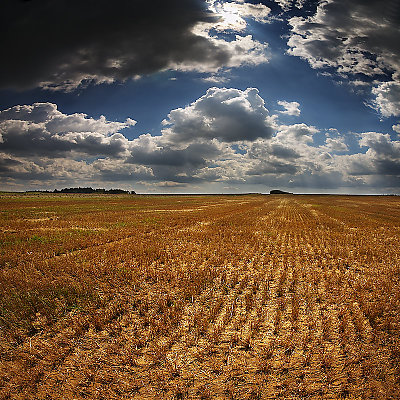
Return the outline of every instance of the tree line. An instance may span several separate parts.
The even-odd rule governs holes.
[[[58,190],[59,189],[55,189],[52,191],[42,190],[39,192],[52,193],[71,193],[92,194],[137,194],[133,190],[131,191],[119,189],[106,189],[102,188],[94,189],[91,187],[75,187],[73,188],[65,188]]]

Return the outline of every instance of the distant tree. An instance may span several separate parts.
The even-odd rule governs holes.
[[[286,192],[281,190],[272,190],[271,189],[270,194],[294,194],[290,192]]]

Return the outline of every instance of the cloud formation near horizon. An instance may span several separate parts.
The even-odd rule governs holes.
[[[123,135],[123,129],[136,124],[132,118],[122,122],[112,122],[103,117],[95,119],[79,113],[67,115],[60,112],[54,103],[41,103],[16,106],[0,112],[0,176],[10,184],[17,184],[21,181],[34,183],[38,178],[49,186],[93,182],[126,182],[135,186],[135,182],[145,185],[165,185],[184,188],[186,184],[198,184],[222,182],[226,184],[274,184],[287,187],[300,187],[311,181],[314,186],[330,188],[355,186],[367,188],[382,185],[387,181],[392,185],[398,184],[398,176],[400,169],[400,142],[392,140],[387,134],[372,132],[359,134],[360,151],[350,155],[343,136],[333,129],[322,133],[318,128],[302,123],[291,125],[281,125],[277,123],[277,116],[270,114],[256,88],[243,90],[226,88],[210,88],[204,95],[186,107],[172,110],[164,121],[164,128],[158,136],[144,134],[135,139],[129,139]],[[317,145],[315,141],[316,134],[324,137],[323,144]]]

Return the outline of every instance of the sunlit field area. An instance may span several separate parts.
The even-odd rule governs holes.
[[[5,194],[0,196],[0,399],[399,399],[400,393],[400,198],[393,196],[322,196],[280,195],[204,196],[176,196]]]

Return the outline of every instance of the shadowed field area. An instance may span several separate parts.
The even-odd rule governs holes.
[[[400,199],[393,196],[303,196],[297,195],[187,196],[67,195],[1,195],[0,203],[0,399],[398,399],[400,391]]]

